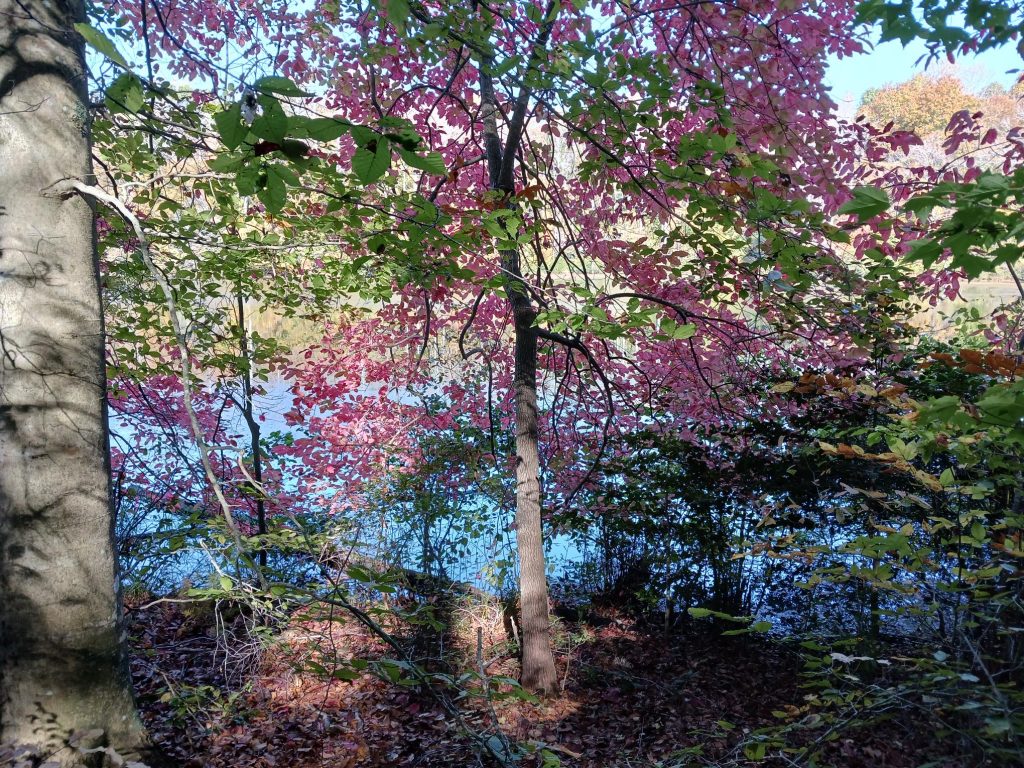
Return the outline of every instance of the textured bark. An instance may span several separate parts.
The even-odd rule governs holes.
[[[522,639],[521,644],[521,684],[528,690],[536,693],[553,692],[557,679],[550,639],[550,624],[542,527],[539,470],[539,422],[537,390],[537,330],[534,324],[536,313],[522,275],[520,252],[515,249],[502,249],[500,253],[502,270],[507,277],[506,291],[514,319],[514,356],[513,389],[516,429],[516,510],[517,550],[520,568],[519,577]],[[502,149],[498,135],[493,87],[488,77],[481,76],[481,91],[491,188],[508,196],[512,207],[511,171],[505,171],[501,154],[514,164],[515,154]]]
[[[544,693],[555,690],[557,678],[549,634],[550,626],[545,561],[542,532],[539,469],[538,417],[536,369],[537,365],[537,334],[533,325],[535,313],[526,296],[511,297],[515,315],[515,370],[514,375],[516,434],[516,521],[517,547],[519,556],[522,644],[522,670],[521,683],[527,690]]]
[[[242,362],[242,387],[243,391],[242,414],[250,433],[250,447],[252,456],[253,478],[257,484],[254,489],[257,520],[257,532],[261,537],[267,534],[266,506],[263,487],[261,432],[260,423],[255,419],[254,408],[251,363],[246,326],[245,303],[240,287],[236,296],[237,315],[240,347],[240,355]],[[257,553],[259,568],[267,568],[267,548],[261,545]]]
[[[550,623],[542,526],[539,471],[539,442],[537,388],[537,330],[534,324],[536,314],[522,271],[519,249],[501,249],[500,256],[502,269],[507,279],[505,288],[514,319],[514,368],[513,379],[516,428],[516,520],[522,630],[521,683],[527,690],[538,693],[552,692],[557,682],[550,637]],[[503,194],[510,208],[514,207],[514,185],[516,158],[521,146],[526,117],[532,100],[532,90],[524,83],[516,100],[507,135],[503,146],[497,127],[497,105],[490,70],[494,62],[484,60],[480,69],[481,109],[490,189]],[[552,0],[544,16],[546,20],[534,44],[528,70],[535,70],[550,38],[556,7]]]
[[[44,189],[65,177],[91,181],[83,53],[71,25],[84,17],[81,3],[37,0],[0,0],[0,251],[0,741],[36,746],[63,765],[82,760],[66,743],[71,733],[89,731],[92,746],[109,745],[125,756],[136,756],[145,738],[133,701],[123,643],[109,488],[102,317],[91,205],[78,196],[62,199],[43,194]]]

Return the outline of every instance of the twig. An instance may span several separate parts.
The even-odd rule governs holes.
[[[76,193],[104,203],[114,209],[131,227],[139,243],[139,254],[145,266],[162,291],[169,314],[180,358],[184,404],[205,473],[223,512],[227,524],[239,552],[245,551],[241,535],[228,502],[212,466],[209,449],[193,405],[191,361],[187,343],[187,338],[170,283],[165,275],[155,264],[140,220],[123,201],[97,187],[88,185],[76,179],[62,179],[43,191],[44,196],[65,199]],[[263,576],[258,574],[262,582]]]

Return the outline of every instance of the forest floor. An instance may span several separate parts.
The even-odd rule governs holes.
[[[315,768],[423,767],[488,765],[435,696],[419,687],[404,687],[365,673],[353,680],[330,679],[310,661],[329,666],[328,658],[393,659],[394,652],[354,620],[294,620],[274,630],[272,643],[253,637],[241,615],[229,621],[212,611],[172,602],[130,609],[133,675],[144,717],[155,740],[174,763],[187,768]],[[727,637],[696,622],[685,633],[648,632],[631,621],[605,616],[559,624],[557,662],[561,691],[539,702],[470,696],[458,702],[466,725],[478,732],[493,731],[496,722],[511,741],[544,743],[566,768],[667,768],[745,764],[739,744],[750,730],[780,723],[774,712],[791,710],[803,700],[799,660],[777,644],[753,636]],[[518,667],[499,617],[467,607],[456,618],[454,631],[419,646],[445,649],[446,663],[469,671],[483,659],[488,675],[515,677]],[[931,735],[894,721],[879,728],[844,734],[828,745],[827,764],[851,768],[920,766]],[[703,756],[686,755],[684,750],[701,745]],[[529,756],[521,765],[541,765],[540,756]],[[937,761],[935,766],[957,766],[954,762]],[[493,691],[509,687],[495,682]]]

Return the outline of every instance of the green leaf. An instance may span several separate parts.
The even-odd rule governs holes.
[[[307,154],[309,150],[309,146],[305,142],[292,139],[285,139],[280,142],[280,152],[290,160],[295,161],[301,161]]]
[[[489,69],[493,77],[498,78],[505,76],[516,68],[520,63],[520,57],[516,56],[509,56]]]
[[[692,338],[696,332],[696,325],[691,323],[685,324],[680,324],[670,318],[662,318],[659,328],[659,333],[669,337],[670,339],[683,340]]]
[[[513,211],[506,208],[500,208],[485,215],[483,222],[486,229],[495,238],[502,241],[515,240],[523,221]]]
[[[704,618],[712,616],[720,620],[738,623],[746,623],[752,619],[748,616],[735,616],[719,611],[704,608],[692,607],[687,609],[689,614],[695,618]],[[738,632],[745,632],[749,630],[745,629]],[[736,634],[735,630],[730,634]]]
[[[295,172],[289,166],[274,164],[267,167],[267,171],[268,175],[274,175],[281,179],[286,184],[290,186],[301,186],[301,181]]]
[[[282,210],[287,198],[286,184],[278,166],[271,166],[267,168],[265,186],[257,192],[257,196],[270,213],[277,214]]]
[[[362,125],[351,125],[350,128],[352,135],[357,145],[361,147],[368,147],[373,143],[381,140],[381,134],[366,126]]]
[[[126,70],[130,68],[127,62],[117,49],[113,42],[97,29],[86,23],[74,23],[75,29],[93,49],[102,54],[106,57]]]
[[[227,576],[221,576],[219,580],[220,586],[224,591],[229,591],[234,587],[233,582],[231,578]]]
[[[390,144],[384,137],[380,136],[375,140],[371,140],[368,145],[359,147],[354,154],[352,160],[352,169],[359,181],[364,185],[373,184],[390,168],[391,158]]]
[[[106,91],[106,105],[115,113],[124,111],[135,114],[141,108],[145,101],[143,88],[141,80],[130,72],[123,72]]]
[[[942,254],[943,248],[936,240],[928,238],[923,238],[912,243],[909,252],[906,257],[909,261],[920,261],[925,268],[929,268]]]
[[[421,155],[403,148],[399,148],[399,153],[405,163],[411,167],[436,176],[444,176],[448,173],[440,153],[434,151]]]
[[[333,670],[329,673],[332,678],[344,681],[353,681],[359,679],[362,675],[362,673],[354,669],[346,667],[342,667]]]
[[[997,266],[997,262],[991,259],[965,251],[955,256],[951,263],[950,267],[963,269],[968,278],[973,279],[978,277],[986,272],[995,271]]]
[[[301,134],[320,142],[330,142],[351,130],[351,123],[339,118],[314,118],[305,119],[297,124],[296,134]]]
[[[860,221],[865,221],[883,212],[889,208],[890,200],[886,190],[873,187],[858,187],[853,190],[853,198],[841,207],[837,213],[842,214],[852,214],[857,216]]]
[[[256,164],[241,168],[237,173],[235,180],[236,186],[240,195],[244,197],[257,194],[258,190],[263,186],[262,173],[261,169]]]
[[[744,754],[749,760],[758,761],[763,760],[766,754],[767,744],[764,742],[754,742],[756,743],[746,744],[743,748]]]
[[[259,137],[275,143],[283,142],[288,130],[288,117],[279,101],[271,96],[261,96],[259,100],[263,113],[252,122],[251,130]]]
[[[286,96],[293,96],[297,97],[308,96],[309,94],[301,90],[293,81],[288,78],[277,76],[270,76],[259,79],[254,85],[254,89],[262,93],[273,93]]]
[[[673,339],[684,340],[692,338],[696,332],[696,325],[691,323],[687,324],[678,325],[671,334]]]
[[[363,583],[372,583],[376,580],[374,576],[360,566],[350,565],[346,569],[346,575],[350,578]]]
[[[222,173],[237,172],[243,168],[245,161],[245,156],[240,154],[220,153],[208,163],[210,170]]]
[[[400,35],[404,35],[406,30],[410,13],[410,9],[409,0],[384,0],[383,6],[386,18]]]
[[[242,120],[240,103],[235,103],[230,108],[214,115],[214,120],[222,141],[227,148],[232,150],[238,147],[248,133],[249,129]]]

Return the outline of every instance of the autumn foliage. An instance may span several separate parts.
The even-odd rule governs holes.
[[[91,132],[99,175],[98,236],[104,295],[114,501],[133,632],[133,673],[149,730],[180,765],[660,765],[664,766],[1010,764],[1021,756],[1023,435],[1020,254],[1024,141],[1015,89],[971,93],[955,75],[925,73],[866,93],[858,119],[841,120],[824,80],[829,59],[862,53],[861,21],[878,20],[891,37],[919,36],[958,54],[1012,25],[988,0],[967,0],[969,15],[990,25],[965,43],[926,0],[920,29],[880,0],[764,1],[682,5],[661,2],[264,2],[109,2],[77,29],[96,58]],[[962,300],[973,286],[997,283],[1012,290],[990,315]],[[922,309],[949,312],[940,334],[921,329]]]

